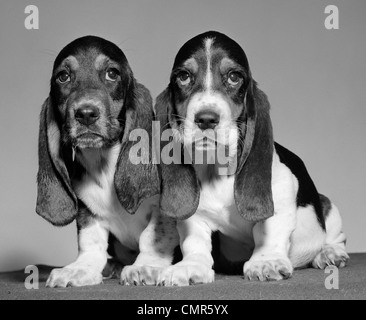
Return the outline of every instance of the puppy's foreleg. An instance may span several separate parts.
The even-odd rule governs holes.
[[[121,285],[158,285],[160,273],[168,266],[170,266],[173,260],[174,250],[179,244],[179,238],[176,226],[176,222],[174,219],[160,215],[159,207],[154,207],[151,218],[148,225],[141,234],[139,241],[139,248],[140,252],[134,263],[132,265],[124,267],[121,274]]]
[[[94,285],[102,283],[102,272],[107,262],[108,231],[104,225],[90,214],[87,209],[83,209],[79,214],[77,218],[78,228],[78,246],[79,251],[76,261],[62,268],[53,269],[46,283],[46,287],[56,287],[79,286]]]
[[[289,259],[290,237],[296,226],[296,197],[298,185],[288,168],[281,164],[275,157],[272,173],[272,191],[274,202],[274,215],[264,221],[257,223],[253,228],[253,236],[255,244],[255,248],[251,257],[244,265],[244,274],[246,278],[250,279],[263,281],[268,280],[278,280],[290,277],[293,271],[293,267]]]
[[[179,233],[181,250],[184,258],[176,264],[165,269],[161,275],[159,284],[167,286],[186,286],[191,284],[204,283],[209,283],[214,281],[213,260],[211,253],[212,248],[211,237],[211,229],[206,222],[201,219],[197,213],[186,220],[177,222],[177,228]]]

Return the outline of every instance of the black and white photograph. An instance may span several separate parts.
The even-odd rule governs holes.
[[[0,256],[0,300],[135,300],[124,304],[132,318],[147,319],[151,317],[181,319],[187,316],[217,315],[229,318],[241,307],[233,300],[366,300],[366,151],[365,147],[366,129],[366,1],[362,0],[74,0],[3,0],[0,5],[0,93],[1,193]]]

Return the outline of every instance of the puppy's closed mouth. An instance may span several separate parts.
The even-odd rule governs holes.
[[[208,137],[205,137],[196,141],[195,142],[195,148],[199,150],[203,149],[204,150],[216,149],[217,145],[217,141]]]
[[[100,134],[95,132],[89,131],[88,132],[84,132],[80,134],[75,138],[78,139],[88,139],[88,138],[92,139],[95,138],[93,139],[100,137],[98,138],[102,138],[104,137]]]
[[[74,147],[83,148],[99,148],[103,146],[104,141],[104,137],[100,134],[93,132],[86,132],[81,134],[80,134],[75,138],[75,142],[73,143]]]

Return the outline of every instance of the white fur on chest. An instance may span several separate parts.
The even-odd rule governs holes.
[[[77,157],[86,169],[86,173],[79,181],[73,181],[74,188],[78,198],[82,200],[89,210],[100,219],[107,229],[117,237],[121,243],[130,248],[137,248],[139,236],[147,224],[146,216],[150,210],[140,210],[134,215],[130,215],[121,205],[118,199],[114,185],[114,176],[121,145],[117,144],[111,148],[103,151],[93,150],[84,150],[82,154]]]
[[[114,178],[115,168],[119,152],[120,146],[118,145],[105,152],[102,154],[97,151],[87,151],[83,152],[83,156],[82,163],[86,166],[87,173],[82,177],[80,181],[75,182],[74,186],[78,197],[86,204],[92,213],[103,219],[107,219],[112,215],[119,213],[120,214],[123,210],[118,200],[114,187]],[[104,161],[103,165],[99,164]]]
[[[215,231],[217,230],[230,237],[245,243],[247,238],[252,236],[252,231],[253,223],[242,218],[238,212],[236,206],[234,199],[234,176],[224,177],[224,176],[219,179],[204,183],[203,184],[201,189],[199,206],[196,215],[198,215],[210,226],[211,230]]]
[[[196,214],[204,220],[210,227],[213,231],[218,230],[229,237],[242,242],[246,242],[252,238],[252,230],[254,223],[246,220],[241,217],[237,210],[234,198],[234,176],[223,176],[218,179],[216,179],[202,183],[199,206]],[[297,190],[297,180],[286,166],[279,161],[278,155],[274,152],[273,156],[272,171],[272,185],[273,199],[275,204],[275,208],[280,210],[284,207],[287,207],[289,202],[295,202]]]

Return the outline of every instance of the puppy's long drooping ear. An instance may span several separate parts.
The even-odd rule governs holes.
[[[165,164],[161,160],[160,169],[161,188],[160,205],[160,209],[162,214],[179,219],[186,219],[195,213],[198,206],[200,195],[200,190],[199,185],[193,166],[189,164],[184,164],[183,160],[180,164]],[[157,97],[156,106],[155,104],[156,117],[160,122],[161,134],[165,129],[170,129],[169,120],[172,117],[173,109],[169,87]],[[161,150],[164,146],[163,141],[161,143]]]
[[[257,221],[265,219],[273,215],[274,210],[271,185],[273,149],[274,144],[273,139],[272,127],[269,112],[270,105],[266,96],[262,91],[258,89],[255,82],[251,79],[247,92],[244,111],[244,118],[240,129],[243,136],[244,134],[244,142],[238,160],[238,166],[235,181],[234,195],[237,208],[242,217],[251,221]]]
[[[134,214],[144,200],[159,193],[159,178],[156,164],[153,163],[152,136],[152,132],[153,110],[152,101],[149,91],[141,84],[133,83],[134,89],[129,91],[133,95],[126,100],[125,131],[123,138],[121,149],[116,168],[114,182],[118,198],[123,207],[131,214]],[[135,129],[139,129],[147,134],[148,141],[131,141],[130,133]],[[141,157],[147,160],[137,164],[132,161],[130,152],[138,143],[140,148]]]
[[[36,211],[38,214],[53,224],[60,226],[66,225],[73,221],[78,211],[77,198],[71,187],[69,175],[64,161],[62,157],[62,151],[60,145],[60,131],[55,116],[55,112],[50,96],[43,104],[40,117],[39,142],[38,150],[39,156],[39,169],[37,178],[38,188]]]

